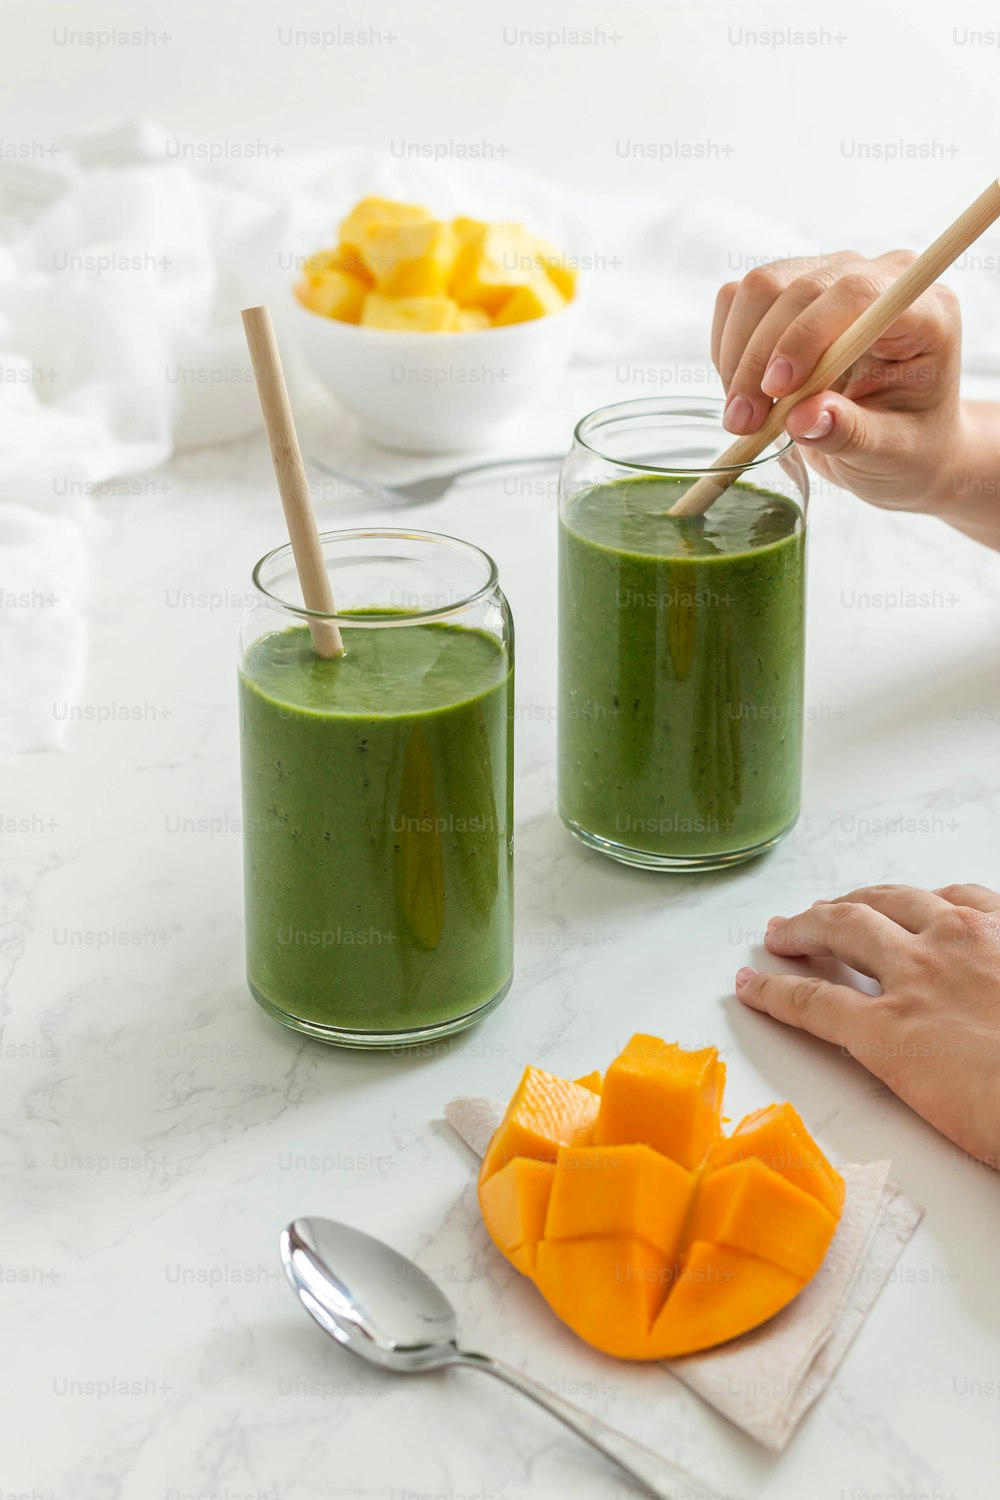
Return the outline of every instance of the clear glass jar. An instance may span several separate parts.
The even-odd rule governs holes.
[[[789,439],[766,450],[701,518],[673,518],[666,513],[677,496],[707,472],[732,439],[721,426],[723,402],[707,398],[655,398],[622,402],[593,412],[579,423],[561,474],[559,512],[559,802],[562,820],[585,844],[627,864],[654,869],[707,870],[744,861],[771,847],[793,827],[799,812],[803,703],[806,465]]]
[[[507,993],[512,979],[513,626],[492,558],[466,542],[429,532],[341,530],[320,537],[338,614],[318,617],[305,609],[289,545],[276,548],[253,569],[256,594],[242,621],[239,670],[247,971],[250,992],[269,1014],[289,1026],[336,1045],[384,1047],[418,1043],[462,1029],[489,1013]],[[312,650],[309,620],[335,619],[347,649],[340,659],[324,660]]]

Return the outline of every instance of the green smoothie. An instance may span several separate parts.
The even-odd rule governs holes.
[[[512,972],[512,668],[503,646],[487,632],[437,622],[376,627],[361,611],[342,631],[347,654],[333,661],[317,657],[305,626],[264,635],[247,650],[240,676],[247,964],[249,986],[266,1010],[309,1029],[389,1036],[444,1025],[488,1005],[508,988]]]
[[[559,797],[562,817],[589,842],[638,863],[721,862],[767,845],[794,823],[799,807],[802,716],[804,616],[804,529],[802,513],[789,499],[739,483],[729,488],[702,518],[673,518],[666,512],[692,481],[652,476],[594,486],[569,499],[560,527]]]

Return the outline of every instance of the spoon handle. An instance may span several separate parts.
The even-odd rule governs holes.
[[[458,1362],[492,1375],[516,1389],[556,1417],[592,1446],[641,1483],[648,1494],[660,1500],[732,1500],[668,1460],[514,1369],[485,1355],[461,1351]]]

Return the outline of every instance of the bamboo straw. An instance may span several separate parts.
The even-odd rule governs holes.
[[[898,318],[1000,215],[1000,180],[994,180],[942,235],[849,326],[827,350],[808,379],[797,390],[775,402],[760,431],[739,438],[716,460],[715,472],[704,475],[670,508],[670,515],[690,516],[703,514],[756,457],[783,432],[788,412],[804,399],[831,386]]]
[[[336,612],[308,488],[269,308],[255,307],[242,310],[242,319],[256,380],[257,388],[305,608],[330,616]],[[336,620],[309,619],[314,649],[321,658],[337,658],[344,654],[343,640]]]

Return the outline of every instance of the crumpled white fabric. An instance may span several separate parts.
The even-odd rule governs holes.
[[[334,225],[356,199],[371,191],[429,202],[440,212],[521,218],[581,260],[584,309],[580,359],[705,359],[714,291],[760,259],[824,248],[790,226],[709,202],[671,202],[666,174],[665,196],[574,193],[494,163],[440,165],[345,148],[295,156],[279,155],[264,141],[241,158],[214,164],[198,142],[180,142],[151,122],[137,120],[75,134],[53,156],[0,162],[0,505],[40,512],[52,518],[31,533],[27,516],[16,522],[17,542],[5,559],[5,586],[11,594],[31,593],[31,578],[64,569],[96,484],[161,464],[178,445],[220,442],[254,430],[260,419],[238,314],[242,305],[271,303],[294,391],[295,359],[286,319],[290,285],[301,257],[333,239]],[[0,690],[4,750],[56,744],[59,725],[50,714],[21,712],[26,695],[45,703],[73,696],[81,659],[78,618],[69,650],[66,620],[40,611],[0,610],[0,656],[7,667]],[[959,279],[967,313],[966,356],[971,369],[1000,368],[1000,282],[986,271]],[[80,569],[76,565],[58,579],[66,613],[78,607]],[[978,247],[997,264],[1000,237]]]

